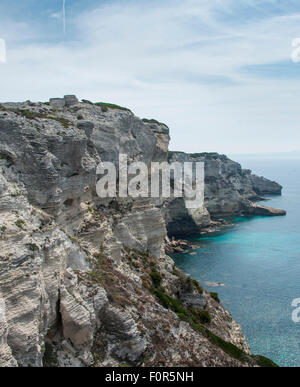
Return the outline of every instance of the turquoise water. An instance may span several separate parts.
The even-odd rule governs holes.
[[[178,254],[173,256],[178,266],[186,273],[197,279],[209,291],[218,291],[222,303],[231,313],[234,319],[240,323],[253,353],[265,355],[281,366],[300,366],[300,324],[292,321],[291,314],[294,309],[291,305],[292,300],[300,297],[300,211],[299,207],[300,189],[300,160],[250,160],[241,161],[243,167],[252,169],[256,173],[277,181],[284,186],[283,195],[271,198],[264,204],[288,210],[287,217],[265,217],[235,218],[233,226],[228,227],[221,232],[207,237],[194,236],[191,240],[201,245],[196,255]],[[225,283],[223,287],[208,287],[206,282],[218,282]]]

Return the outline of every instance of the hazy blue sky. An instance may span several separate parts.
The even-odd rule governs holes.
[[[300,64],[291,61],[292,39],[300,37],[300,0],[81,0],[66,0],[66,36],[63,32],[62,7],[63,0],[0,0],[0,37],[7,41],[7,62],[0,65],[0,100],[47,100],[52,97],[73,93],[79,97],[97,101],[113,102],[130,108],[140,117],[155,118],[168,124],[171,130],[171,149],[193,152],[216,151],[223,153],[240,153],[288,151],[300,149]]]

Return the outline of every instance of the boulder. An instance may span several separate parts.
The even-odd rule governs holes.
[[[63,329],[63,334],[66,339],[70,339],[73,345],[76,349],[80,349],[84,347],[91,347],[93,340],[93,326],[91,321],[90,312],[84,304],[79,302],[71,293],[69,293],[65,287],[60,288],[61,297],[60,308],[60,312],[62,317]]]

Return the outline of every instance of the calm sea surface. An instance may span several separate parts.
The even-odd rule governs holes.
[[[267,160],[249,159],[240,161],[243,167],[252,169],[254,173],[275,180],[284,186],[283,195],[269,198],[267,205],[284,209],[288,212],[286,217],[267,217],[235,218],[234,225],[226,228],[222,232],[205,237],[196,236],[190,239],[200,245],[196,255],[184,254],[173,255],[177,265],[186,273],[197,279],[207,290],[218,292],[222,303],[231,313],[234,319],[239,322],[241,326],[253,353],[265,355],[281,366],[300,366],[300,324],[292,321],[291,314],[294,309],[291,305],[293,299],[300,297],[300,160]],[[221,282],[225,286],[216,288],[207,286],[207,282]]]

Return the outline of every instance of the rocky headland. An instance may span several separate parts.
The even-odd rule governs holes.
[[[168,233],[171,236],[213,231],[226,223],[226,218],[237,216],[259,215],[274,216],[278,216],[287,215],[284,210],[276,209],[262,205],[257,202],[263,200],[262,195],[280,195],[282,190],[282,186],[275,182],[252,174],[251,170],[243,169],[239,163],[231,160],[226,156],[215,153],[208,153],[188,154],[181,152],[169,152],[168,157],[169,162],[185,162],[192,161],[205,162],[205,172],[204,203],[202,208],[190,210],[186,209],[185,203],[183,198],[170,199],[165,201],[162,209],[166,222]]]
[[[122,366],[270,366],[275,364],[263,357],[252,355],[240,327],[220,303],[217,294],[207,292],[195,281],[176,268],[173,261],[165,252],[166,244],[172,242],[172,236],[194,233],[214,225],[222,224],[224,217],[236,215],[284,215],[284,211],[271,209],[257,203],[261,195],[281,193],[281,185],[256,176],[225,156],[217,154],[188,155],[180,152],[168,153],[169,131],[167,126],[154,120],[139,119],[128,109],[104,103],[95,104],[86,100],[79,102],[74,95],[63,98],[51,99],[49,103],[1,103],[0,109],[0,366]],[[96,168],[101,160],[117,163],[119,153],[126,153],[132,161],[142,161],[205,160],[205,203],[200,209],[187,210],[184,199],[162,200],[124,198],[102,199],[96,195]]]

